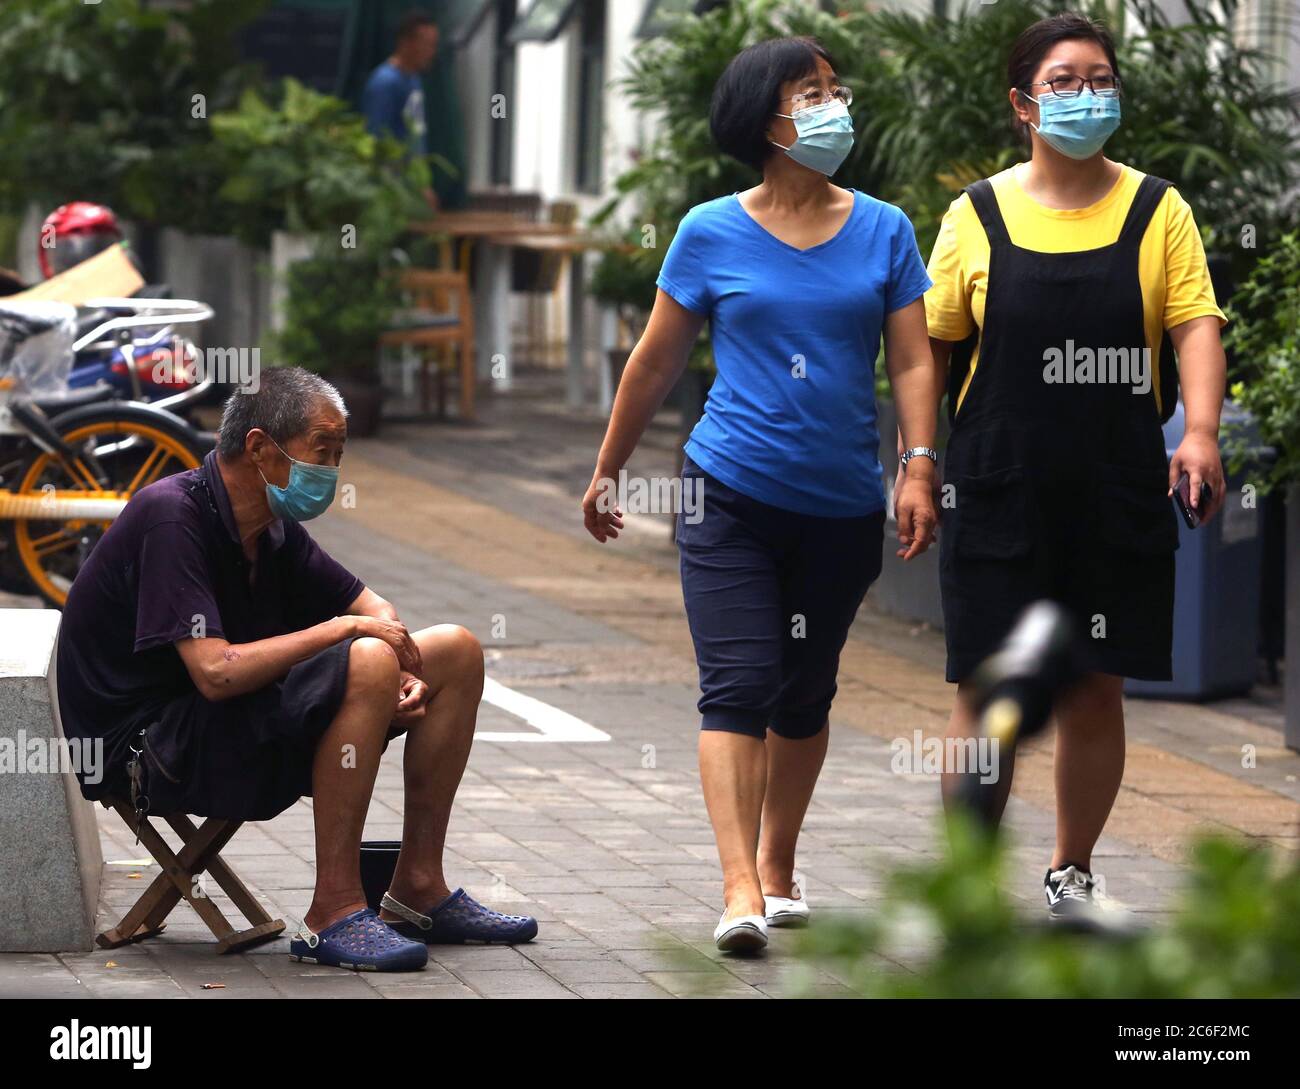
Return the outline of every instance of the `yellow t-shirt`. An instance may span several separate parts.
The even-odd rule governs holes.
[[[1158,358],[1164,331],[1200,316],[1215,315],[1223,325],[1227,320],[1216,302],[1201,240],[1190,206],[1172,186],[1157,206],[1140,244],[1139,275],[1143,298],[1146,339],[1154,360]],[[927,267],[934,284],[924,296],[930,337],[959,342],[983,325],[990,255],[988,237],[968,196],[963,192],[946,211]],[[1062,210],[1048,208],[1027,196],[1018,179],[1019,164],[989,178],[1012,243],[1020,248],[1049,253],[1073,252],[1103,247],[1115,243],[1144,174],[1124,165],[1121,176],[1108,195],[1086,208]],[[977,348],[958,398],[959,409],[979,359]],[[1153,389],[1159,407],[1160,397],[1158,368],[1153,368]]]

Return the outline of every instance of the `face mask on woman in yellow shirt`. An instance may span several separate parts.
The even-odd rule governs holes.
[[[1096,154],[1119,126],[1121,117],[1120,100],[1117,94],[1101,96],[1090,89],[1069,98],[1048,92],[1036,99],[1022,91],[1022,95],[1039,106],[1039,124],[1031,126],[1051,146],[1062,154],[1077,160],[1087,159]]]

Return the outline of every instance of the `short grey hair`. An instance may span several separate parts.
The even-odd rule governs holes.
[[[231,461],[243,455],[247,434],[254,428],[261,429],[281,446],[306,430],[311,415],[320,400],[328,401],[346,417],[347,410],[340,392],[322,377],[300,367],[284,366],[263,369],[255,391],[236,390],[225,403],[216,448],[221,457]]]

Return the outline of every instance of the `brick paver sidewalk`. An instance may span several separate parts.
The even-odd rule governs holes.
[[[475,745],[449,832],[448,877],[491,906],[541,919],[540,939],[523,947],[433,947],[427,972],[397,976],[361,975],[288,962],[287,938],[244,955],[217,958],[202,923],[182,905],[160,938],[107,953],[0,956],[0,995],[256,997],[616,997],[716,994],[757,997],[784,993],[794,964],[788,934],[776,931],[767,957],[740,961],[720,958],[709,941],[721,907],[716,859],[695,767],[695,673],[667,524],[649,515],[633,520],[623,540],[602,549],[582,533],[577,507],[601,430],[601,421],[564,415],[548,401],[490,404],[485,424],[474,426],[391,425],[380,439],[350,442],[342,479],[356,486],[355,508],[331,510],[312,530],[332,553],[398,606],[410,627],[453,621],[473,629],[486,648],[490,678],[589,723],[609,740],[566,742],[480,739]],[[801,840],[799,867],[816,910],[869,911],[880,895],[883,875],[896,861],[932,856],[939,849],[937,784],[891,771],[891,740],[942,731],[952,694],[942,679],[942,639],[866,609],[844,653],[830,752]],[[1130,752],[1125,784],[1097,858],[1113,894],[1150,918],[1163,912],[1175,887],[1183,844],[1193,828],[1233,829],[1296,849],[1300,761],[1268,726],[1209,707],[1130,701]],[[305,799],[271,822],[246,826],[225,852],[264,902],[294,928],[310,900],[313,874],[311,802]],[[1019,766],[1008,822],[1015,845],[1014,895],[1036,911],[1052,838],[1050,740],[1033,745]],[[156,871],[113,816],[100,811],[106,870],[100,925],[124,911]],[[383,765],[366,830],[368,839],[400,837],[400,743],[393,744]],[[631,469],[646,476],[672,473],[671,429],[652,431]],[[479,733],[542,736],[535,727],[485,703]],[[1254,746],[1256,767],[1242,769],[1242,745]],[[844,992],[837,980],[818,979],[828,993]]]

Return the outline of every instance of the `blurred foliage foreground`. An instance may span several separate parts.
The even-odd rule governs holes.
[[[1174,913],[1158,926],[1103,935],[1072,932],[1047,921],[1045,908],[1035,908],[1040,920],[1017,908],[1002,890],[1003,848],[981,829],[959,820],[949,825],[950,850],[944,860],[899,870],[890,876],[883,907],[867,919],[823,918],[801,935],[799,947],[804,962],[795,982],[796,994],[816,997],[813,968],[822,968],[868,997],[1031,998],[1260,998],[1300,996],[1300,866],[1294,856],[1238,840],[1207,836],[1196,841]]]

